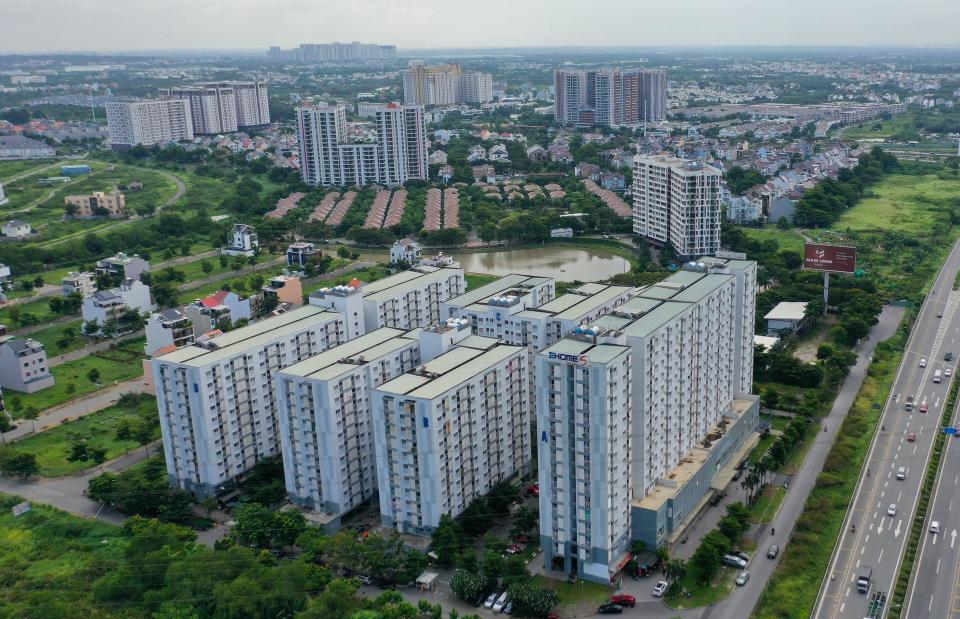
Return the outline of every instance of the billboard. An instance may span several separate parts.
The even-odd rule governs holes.
[[[856,270],[856,247],[807,243],[804,247],[804,254],[803,269],[854,274]]]

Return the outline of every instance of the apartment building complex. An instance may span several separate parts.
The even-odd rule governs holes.
[[[298,108],[298,135],[302,177],[305,183],[316,186],[362,186],[374,183],[397,185],[412,180],[427,180],[428,174],[426,138],[424,125],[423,108],[419,106],[389,104],[375,111],[377,133],[375,142],[348,141],[345,107],[341,106],[319,106]]]
[[[555,283],[552,278],[515,274],[511,274],[441,303],[441,313],[443,318],[459,318],[468,320],[473,330],[474,334],[503,340],[509,343],[518,343],[518,338],[513,329],[515,322],[511,316],[527,309],[539,307],[555,298]]]
[[[307,305],[269,319],[213,337],[202,343],[183,347],[155,358],[151,363],[157,395],[168,475],[171,483],[192,492],[200,499],[216,495],[263,458],[276,454],[279,446],[274,377],[277,371],[314,356],[344,341],[343,319],[340,314]]]
[[[587,127],[596,125],[613,126],[663,120],[666,115],[666,73],[662,70],[559,70],[555,71],[555,118],[559,123],[570,126]]]
[[[460,103],[485,103],[493,100],[492,74],[475,72],[463,72],[458,63],[434,66],[428,66],[422,63],[412,63],[407,70],[401,72],[404,92],[404,100],[406,104],[423,106],[442,105],[452,105]]]
[[[659,246],[670,244],[681,258],[715,254],[720,248],[720,231],[723,207],[721,197],[722,171],[705,163],[664,156],[637,156],[633,158],[633,231]]]
[[[396,46],[390,45],[367,44],[355,41],[348,43],[339,42],[315,44],[311,43],[301,44],[297,48],[284,50],[277,46],[270,47],[267,54],[270,61],[275,62],[282,62],[316,64],[388,59],[395,59],[397,53]]]
[[[420,361],[419,341],[407,331],[381,327],[278,372],[276,388],[280,430],[286,485],[291,501],[316,512],[331,514],[329,524],[338,525],[340,515],[353,509],[376,494],[377,479],[371,408],[371,390],[415,367]]]
[[[256,81],[252,82],[225,81],[201,83],[191,86],[162,89],[159,94],[167,100],[183,100],[189,103],[194,134],[199,135],[235,132],[239,129],[266,125],[270,123],[267,86],[265,82]]]
[[[657,284],[642,289],[627,302],[536,356],[537,421],[542,539],[547,569],[562,569],[604,583],[622,567],[626,554],[624,521],[630,522],[626,539],[639,539],[656,548],[671,540],[715,488],[722,491],[733,472],[733,467],[748,454],[758,423],[758,399],[752,395],[753,332],[756,291],[756,262],[705,258]],[[593,458],[605,448],[597,442],[590,445],[594,453],[584,458],[583,445],[592,436],[599,441],[608,438],[619,454],[609,466],[618,468],[618,487],[610,495]],[[627,357],[607,351],[595,357],[592,351],[602,345],[629,348]],[[596,523],[588,503],[609,508]],[[600,525],[607,536],[587,540],[585,533]],[[572,491],[581,484],[594,490],[586,497]],[[629,381],[622,376],[623,362],[632,370]],[[629,489],[629,504],[623,502],[619,489]]]
[[[437,527],[442,515],[457,516],[475,499],[489,492],[495,484],[530,469],[528,351],[522,347],[506,345],[493,339],[470,335],[449,351],[374,389],[371,395],[381,517],[383,526],[393,527],[402,533],[428,534]]]
[[[115,218],[123,217],[126,213],[125,200],[125,194],[116,190],[109,193],[100,191],[85,195],[69,195],[64,197],[64,205],[73,207],[73,217],[88,218],[98,216],[105,216]]]
[[[184,100],[157,100],[155,101],[120,102],[107,102],[105,106],[110,135],[109,141],[113,150],[124,150],[139,145],[149,146],[184,140],[193,140],[194,132],[190,103]]]

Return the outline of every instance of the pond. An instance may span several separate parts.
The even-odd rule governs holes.
[[[515,273],[553,277],[560,281],[572,281],[577,280],[586,282],[599,281],[630,270],[630,262],[625,258],[601,249],[566,248],[554,244],[542,247],[521,249],[505,249],[501,251],[466,253],[449,252],[458,261],[466,272],[494,274],[499,276]]]

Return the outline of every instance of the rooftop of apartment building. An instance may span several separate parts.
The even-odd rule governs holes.
[[[436,398],[477,375],[482,373],[513,355],[525,350],[523,347],[503,344],[496,339],[477,336],[469,336],[457,344],[454,348],[412,371],[404,374],[380,386],[377,390],[408,397],[429,400]]]
[[[549,355],[549,353],[555,353],[559,355],[568,355],[578,357],[586,355],[587,362],[598,363],[609,363],[622,354],[629,352],[631,347],[617,344],[598,343],[570,336],[560,340],[540,353],[540,355]]]
[[[193,345],[180,348],[158,358],[161,362],[181,364],[192,367],[202,367],[241,353],[245,350],[265,345],[272,341],[312,326],[340,319],[342,314],[313,306],[307,305],[238,329],[218,335],[204,343],[203,346]]]
[[[365,300],[384,301],[433,283],[444,281],[455,273],[462,273],[461,269],[421,266],[414,270],[403,271],[379,280],[364,285],[362,290]]]
[[[537,308],[525,310],[515,315],[521,318],[553,318],[563,320],[575,320],[583,316],[623,294],[629,293],[633,288],[622,286],[617,286],[593,283],[587,283]]]
[[[282,370],[283,375],[318,380],[327,380],[336,378],[360,366],[380,358],[404,347],[417,342],[414,331],[407,331],[386,327],[373,331]]]
[[[635,155],[634,162],[652,162],[662,165],[668,165],[680,174],[695,175],[704,173],[721,174],[722,170],[701,161],[678,158],[667,155]]]
[[[467,292],[446,302],[449,307],[466,308],[474,304],[485,305],[492,298],[506,296],[513,291],[520,291],[523,295],[531,288],[550,282],[552,278],[533,276],[521,274],[509,274],[489,283]]]

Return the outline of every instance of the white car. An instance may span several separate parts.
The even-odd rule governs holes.
[[[750,578],[750,573],[745,570],[740,572],[736,579],[736,585],[740,586],[744,586]]]
[[[927,359],[925,358],[921,358],[919,365],[920,368],[926,368],[927,364]]]
[[[896,504],[890,504],[887,511],[887,515],[893,517],[891,516],[895,516],[897,512],[897,508]]]
[[[489,595],[484,604],[484,607],[489,609],[493,607],[499,597],[498,593],[494,592]]]
[[[655,586],[653,590],[653,597],[662,597],[667,589],[669,584],[665,581],[659,581]]]
[[[938,534],[940,531],[940,523],[937,521],[932,521],[929,528],[929,531],[934,534]]]
[[[952,376],[952,369],[948,367],[949,368],[945,368],[943,373],[945,377],[949,377]]]
[[[497,600],[491,609],[496,613],[501,613],[508,601],[508,592],[503,592]]]
[[[902,466],[898,468],[896,475],[896,479],[899,480],[905,480],[907,475],[906,468]]]

